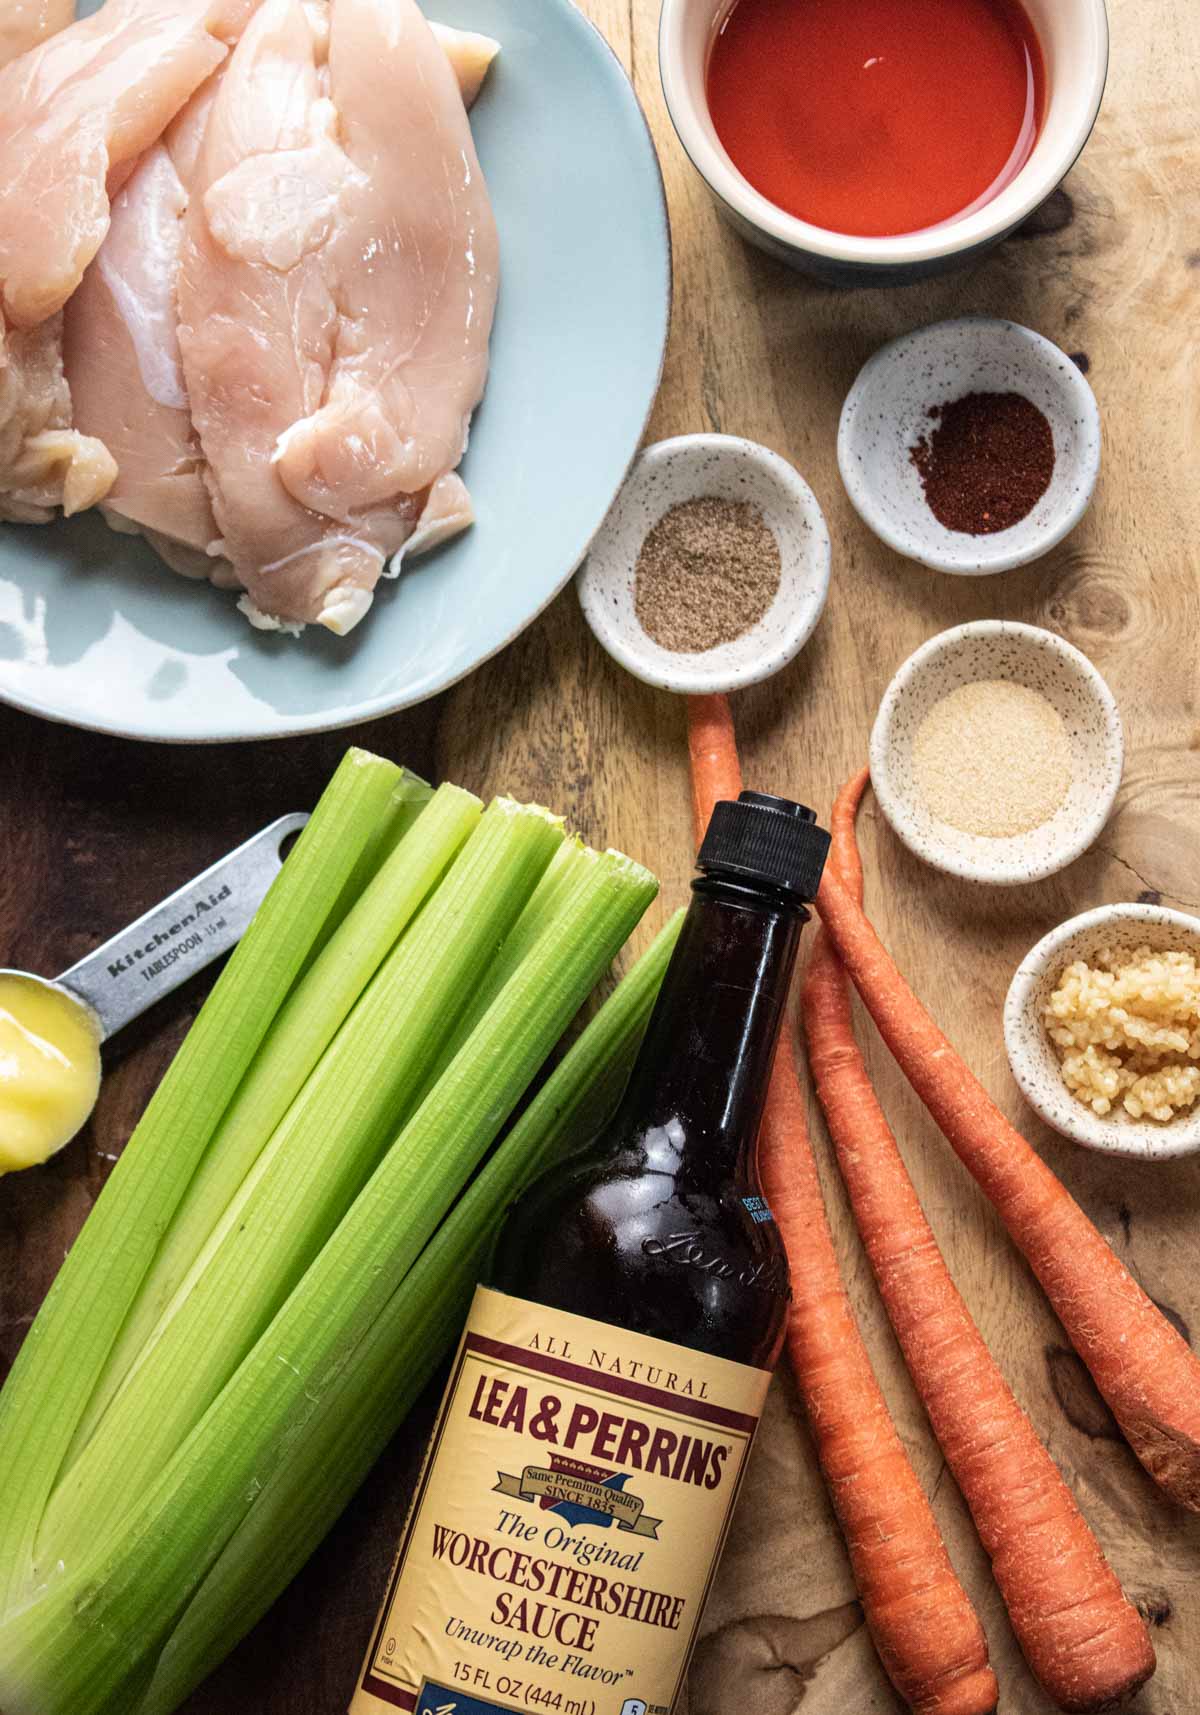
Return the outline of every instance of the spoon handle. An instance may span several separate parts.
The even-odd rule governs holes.
[[[106,1039],[236,944],[245,931],[281,866],[282,843],[305,826],[308,814],[296,813],[278,819],[63,973],[56,981],[93,1009],[101,1024],[101,1041]]]

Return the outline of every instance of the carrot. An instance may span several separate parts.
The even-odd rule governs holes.
[[[844,1536],[867,1622],[888,1677],[916,1715],[991,1715],[999,1696],[981,1624],[954,1571],[932,1512],[887,1410],[843,1286],[808,1137],[805,1105],[790,1037],[785,1031],[777,1052],[760,1139],[764,1186],[789,1255],[793,1296],[786,1330],[789,1355],[818,1456]],[[717,797],[736,797],[742,781],[728,704],[723,696],[689,700],[694,810],[699,841]]]
[[[1036,1678],[1061,1710],[1084,1712],[1106,1710],[1150,1677],[1156,1660],[1145,1624],[1124,1593],[1056,1467],[998,1369],[945,1265],[854,1038],[849,985],[825,930],[818,937],[801,996],[809,1063],[867,1255],[918,1393],[989,1557],[1018,1641]],[[865,769],[840,791],[833,810],[831,864],[848,894],[861,899],[863,880],[854,827],[855,812],[869,775]]]
[[[957,1154],[988,1196],[1030,1266],[1140,1461],[1173,1502],[1200,1512],[1200,1362],[1120,1261],[1055,1175],[997,1107],[908,986],[851,893],[827,867],[817,900],[823,923],[885,1042]]]
[[[731,711],[727,696],[716,694],[689,696],[687,702],[694,841],[697,849],[702,842],[715,803],[722,800],[736,800],[742,789],[742,778]]]

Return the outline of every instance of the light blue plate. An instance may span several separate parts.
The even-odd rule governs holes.
[[[179,579],[140,541],[112,533],[96,514],[42,528],[0,526],[0,698],[53,719],[127,736],[178,742],[259,738],[342,726],[414,704],[453,683],[512,640],[561,589],[585,553],[636,451],[659,381],[669,311],[670,249],[660,172],[648,131],[629,83],[601,36],[564,0],[447,0],[429,15],[498,37],[503,48],[471,117],[501,234],[502,280],[487,393],[476,416],[463,470],[478,512],[474,529],[381,586],[368,618],[344,640],[312,627],[297,639],[254,633],[229,595]]]

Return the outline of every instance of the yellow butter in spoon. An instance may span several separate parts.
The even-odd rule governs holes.
[[[90,1115],[98,1093],[101,1075],[99,1022],[87,1007],[64,992],[38,978],[15,974],[0,974],[0,1174],[41,1163],[72,1139]]]
[[[41,1164],[70,1141],[86,1121],[100,1092],[100,1045],[149,1006],[236,945],[280,870],[283,847],[304,827],[308,815],[300,813],[280,818],[52,981],[25,971],[0,968],[0,1174]]]

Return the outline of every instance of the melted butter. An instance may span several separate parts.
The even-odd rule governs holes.
[[[0,975],[0,1173],[40,1164],[77,1134],[94,1106],[100,1083],[99,1032],[87,1008],[59,991],[19,975]]]

